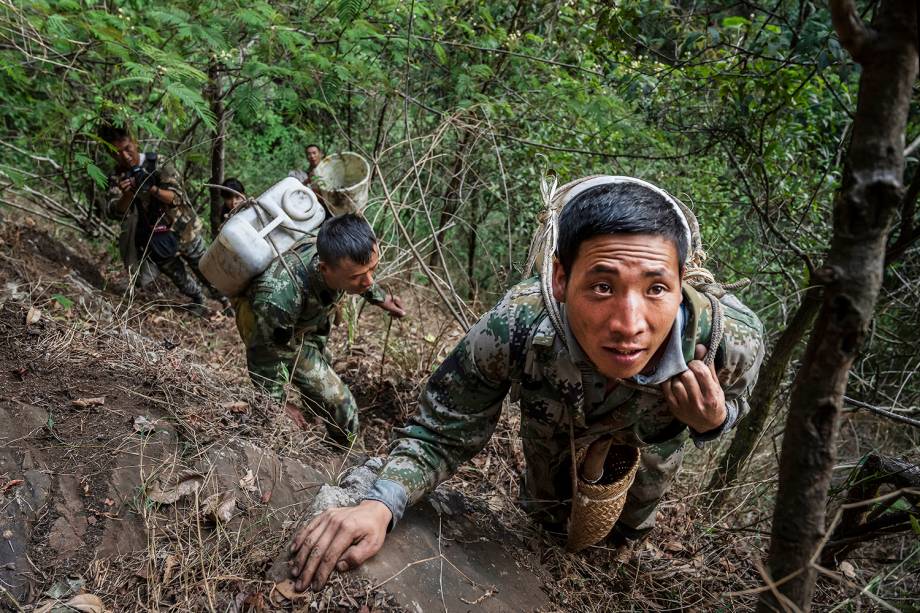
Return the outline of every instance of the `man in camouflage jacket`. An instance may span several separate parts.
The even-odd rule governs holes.
[[[200,271],[199,264],[206,248],[202,235],[202,224],[189,202],[178,172],[172,164],[159,162],[156,153],[140,153],[136,140],[125,130],[108,127],[101,134],[111,147],[110,152],[116,161],[115,172],[109,177],[104,214],[110,218],[123,221],[119,245],[122,257],[131,272],[138,271],[137,285],[145,286],[157,276],[151,264],[167,275],[181,292],[199,307],[203,304],[202,286],[214,297],[226,305],[228,301],[205,278]],[[195,276],[189,276],[187,266]]]
[[[369,302],[398,317],[405,315],[399,299],[389,295],[373,281],[373,274],[379,261],[377,241],[367,221],[356,215],[346,215],[325,221],[317,237],[300,241],[253,281],[244,295],[235,301],[237,327],[245,344],[248,367],[253,382],[284,406],[289,415],[301,426],[306,423],[299,409],[286,399],[285,383],[289,381],[298,390],[304,408],[323,419],[332,440],[345,444],[358,430],[358,410],[354,397],[333,369],[326,345],[336,307],[345,294],[359,294]]]
[[[526,463],[520,502],[550,529],[562,529],[569,510],[572,487],[571,438],[577,449],[605,436],[640,449],[640,465],[622,514],[608,537],[617,545],[637,540],[653,527],[659,503],[680,468],[687,438],[700,445],[728,431],[747,410],[747,395],[755,382],[763,355],[762,327],[756,316],[731,295],[722,296],[721,320],[724,331],[711,367],[701,361],[709,343],[713,317],[710,299],[682,281],[689,259],[691,230],[676,201],[662,190],[634,179],[603,177],[567,186],[566,204],[559,221],[559,243],[552,272],[552,295],[560,307],[558,327],[552,321],[537,278],[519,284],[477,322],[427,382],[416,413],[399,434],[373,488],[359,506],[325,511],[300,530],[292,541],[292,573],[299,589],[322,586],[331,571],[356,567],[379,550],[386,533],[400,519],[406,506],[418,501],[485,446],[494,431],[506,395],[520,402],[521,436]]]

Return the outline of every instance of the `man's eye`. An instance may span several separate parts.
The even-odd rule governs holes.
[[[651,294],[656,296],[661,295],[667,292],[667,288],[665,286],[658,284],[652,286],[649,290]]]
[[[613,290],[610,285],[606,283],[598,283],[594,285],[593,284],[592,288],[595,292],[605,294],[609,293]]]

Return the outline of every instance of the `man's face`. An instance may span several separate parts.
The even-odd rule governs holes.
[[[118,167],[127,170],[139,164],[140,160],[140,156],[137,143],[132,138],[125,138],[111,143],[110,155],[116,160]]]
[[[318,147],[312,146],[306,149],[307,160],[311,168],[316,167],[321,159],[322,157],[322,153]]]
[[[375,244],[370,261],[366,264],[357,264],[349,258],[344,258],[334,265],[328,265],[324,262],[320,262],[320,270],[329,289],[344,291],[349,294],[360,294],[368,290],[373,284],[373,274],[379,262],[379,250]]]
[[[225,210],[232,210],[244,202],[244,197],[234,194],[223,198],[224,206]]]
[[[553,266],[553,292],[556,299],[565,303],[569,324],[577,341],[599,372],[609,379],[628,378],[641,373],[668,337],[682,300],[680,271],[677,251],[673,242],[660,236],[641,234],[599,235],[583,242],[568,275],[557,261]]]

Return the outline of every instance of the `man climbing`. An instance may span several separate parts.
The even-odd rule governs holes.
[[[206,312],[201,285],[208,289],[212,296],[226,306],[230,303],[206,281],[199,269],[199,262],[205,251],[205,245],[201,234],[202,224],[187,200],[178,172],[172,164],[159,161],[156,153],[140,152],[136,141],[127,130],[106,125],[99,135],[108,143],[110,154],[116,162],[115,172],[109,177],[106,199],[106,214],[112,219],[124,219],[119,243],[123,259],[131,272],[135,263],[149,260],[172,280],[181,293],[191,299],[191,307],[198,315]],[[138,278],[138,284],[142,286],[153,279],[156,275],[142,269],[143,278]],[[186,264],[195,275],[188,275]]]
[[[605,538],[618,547],[639,541],[654,527],[659,501],[668,490],[680,466],[688,438],[700,446],[730,430],[747,409],[746,397],[755,382],[763,353],[762,326],[754,314],[714,282],[700,266],[702,256],[695,219],[676,199],[653,185],[632,178],[600,176],[569,183],[550,198],[558,217],[558,240],[545,248],[544,277],[522,281],[476,323],[430,378],[420,398],[418,410],[396,440],[373,488],[358,506],[326,510],[300,529],[292,541],[291,573],[299,590],[322,587],[333,569],[341,571],[359,566],[382,547],[386,533],[399,521],[407,505],[417,502],[485,446],[496,426],[505,396],[520,401],[521,437],[526,464],[520,493],[524,508],[550,530],[565,529],[573,487],[572,448],[590,454],[599,440],[639,449],[638,471],[626,497],[625,508]]]
[[[354,397],[332,368],[326,345],[337,304],[345,294],[357,294],[396,317],[403,317],[405,313],[398,298],[388,294],[372,280],[379,261],[379,250],[376,238],[368,222],[358,215],[349,214],[325,221],[314,241],[310,238],[300,241],[253,281],[245,294],[235,304],[237,326],[245,346],[249,372],[254,383],[271,395],[301,428],[307,423],[299,407],[286,398],[284,385],[287,378],[299,392],[304,409],[324,420],[330,437],[336,442],[345,445],[358,430],[358,410]]]

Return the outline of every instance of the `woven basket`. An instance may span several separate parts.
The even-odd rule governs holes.
[[[615,445],[610,447],[604,463],[603,478],[597,483],[589,483],[581,478],[581,466],[588,448],[584,447],[576,452],[576,463],[579,475],[575,489],[568,531],[567,550],[573,552],[578,551],[595,544],[607,536],[619,517],[625,504],[627,492],[634,480],[639,464],[639,450],[635,447],[624,445]]]

